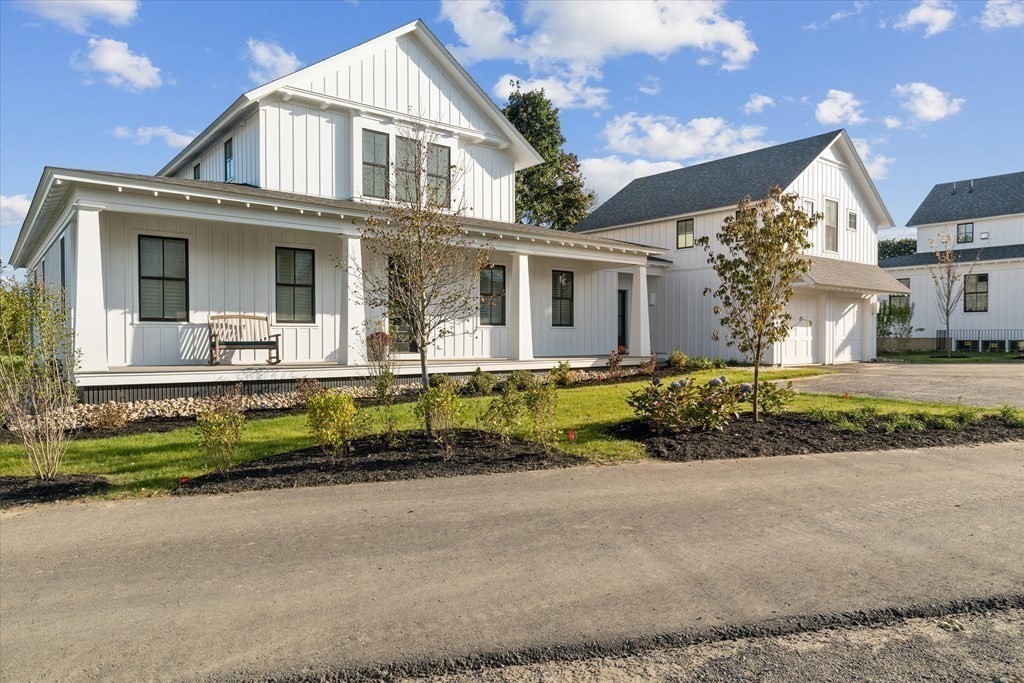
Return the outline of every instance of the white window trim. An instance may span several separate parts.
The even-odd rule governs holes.
[[[823,216],[820,224],[822,232],[822,251],[825,253],[838,255],[840,253],[839,248],[839,236],[843,233],[839,228],[838,222],[842,212],[841,205],[838,198],[823,195],[822,200],[823,212]],[[827,247],[827,237],[826,230],[828,230],[826,205],[828,201],[835,202],[837,209],[836,249],[832,250]]]
[[[859,231],[859,215],[857,211],[848,208],[847,213],[847,231],[851,232],[855,232]],[[850,227],[850,216],[854,216],[854,227]]]

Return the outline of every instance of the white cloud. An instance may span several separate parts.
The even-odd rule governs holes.
[[[154,66],[147,56],[133,53],[126,43],[107,38],[90,38],[88,42],[88,51],[83,61],[77,54],[72,57],[72,65],[79,70],[99,72],[104,75],[105,81],[112,86],[137,93],[147,89],[160,87],[163,83],[158,66]]]
[[[858,1],[853,4],[853,9],[840,9],[833,13],[826,21],[819,23],[813,22],[803,27],[806,29],[815,30],[825,28],[828,24],[838,22],[859,14],[866,8],[867,2]]]
[[[652,75],[647,75],[636,86],[640,92],[649,95],[655,95],[661,92],[661,82],[659,77]]]
[[[684,123],[671,116],[639,115],[633,112],[618,116],[608,122],[602,132],[610,151],[628,154],[633,156],[677,161],[723,157],[765,147],[768,143],[762,139],[765,129],[760,126],[735,126],[718,117],[696,118]]]
[[[994,29],[1024,26],[1024,0],[987,0],[984,11],[979,20],[984,29]]]
[[[517,81],[521,89],[525,91],[542,89],[555,106],[565,109],[578,108],[603,108],[607,106],[608,89],[588,85],[586,74],[554,75],[532,79],[524,78],[511,74],[505,74],[499,78],[492,90],[499,99],[506,99],[514,89],[512,82]]]
[[[12,195],[10,196],[0,194],[0,225],[8,226],[11,225],[21,225],[28,212],[30,205],[30,200],[27,195],[23,194]]]
[[[587,185],[595,191],[598,203],[604,202],[634,179],[675,169],[681,167],[678,163],[670,161],[653,162],[641,159],[626,161],[615,155],[602,158],[588,158],[581,160],[581,170],[587,181]]]
[[[743,108],[744,113],[749,115],[763,112],[766,107],[774,106],[775,102],[773,98],[759,93],[753,93],[745,104]]]
[[[896,160],[880,154],[872,154],[871,146],[865,138],[852,138],[855,147],[860,155],[869,174],[873,179],[877,180],[886,178],[888,173],[888,166]]]
[[[139,5],[138,0],[24,0],[16,5],[26,11],[56,23],[69,30],[82,34],[86,33],[90,24],[94,21],[104,21],[117,26],[128,26],[136,17]]]
[[[154,138],[163,140],[167,147],[177,149],[185,147],[196,136],[195,132],[179,133],[167,126],[153,126],[139,127],[133,130],[124,126],[118,126],[113,131],[115,138],[128,139],[139,145],[148,145]]]
[[[585,75],[583,82],[574,86],[577,91],[602,78],[601,68],[607,60],[639,53],[663,59],[686,47],[704,52],[701,63],[713,53],[727,71],[746,67],[757,50],[743,22],[725,15],[725,3],[718,0],[675,2],[668,0],[610,0],[601,4],[598,12],[591,3],[577,0],[554,2],[527,0],[522,10],[522,26],[518,26],[505,14],[503,4],[497,0],[442,0],[441,16],[451,24],[460,41],[449,48],[464,65],[489,60],[509,60],[528,65],[532,79],[568,74]]]
[[[956,11],[952,3],[948,0],[922,0],[919,4],[904,15],[894,24],[895,29],[910,30],[918,26],[925,26],[925,37],[929,37],[943,32],[949,29],[956,15]]]
[[[867,119],[863,114],[862,108],[863,102],[857,99],[851,92],[833,89],[829,89],[827,98],[817,104],[815,114],[819,123],[829,125],[836,125],[845,124],[852,125],[864,123]]]
[[[883,120],[886,127],[890,129],[894,129],[902,127],[902,120],[896,117],[892,117],[886,116]]]
[[[277,43],[273,41],[261,41],[250,37],[247,42],[248,53],[247,57],[252,63],[248,74],[251,80],[259,86],[291,73],[301,68],[303,64],[294,53],[288,52]]]
[[[904,109],[912,113],[916,120],[923,122],[934,122],[958,113],[966,100],[962,98],[955,98],[933,86],[922,82],[914,82],[906,84],[897,84],[894,93],[903,100],[900,106]]]

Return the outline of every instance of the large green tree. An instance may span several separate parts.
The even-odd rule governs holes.
[[[917,240],[913,238],[904,238],[902,239],[891,239],[879,240],[878,245],[878,256],[879,260],[901,256],[914,254],[917,250]]]
[[[559,111],[541,90],[522,91],[518,82],[512,81],[513,89],[502,112],[544,159],[544,163],[516,173],[516,221],[523,222],[567,231],[586,217],[595,201],[595,193],[587,188],[578,157],[562,148],[566,140],[561,131]]]

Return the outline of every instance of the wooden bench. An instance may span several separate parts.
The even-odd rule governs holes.
[[[265,349],[269,351],[267,363],[276,364],[281,362],[280,334],[270,334],[269,318],[265,316],[238,314],[230,315],[209,315],[209,331],[210,365],[220,364],[220,351],[248,349]]]

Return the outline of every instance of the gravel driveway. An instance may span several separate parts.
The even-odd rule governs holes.
[[[794,387],[805,392],[853,395],[947,403],[961,402],[967,405],[998,406],[1006,403],[1024,408],[1024,362],[1001,364],[959,364],[867,363],[836,365],[834,374],[794,380]]]

